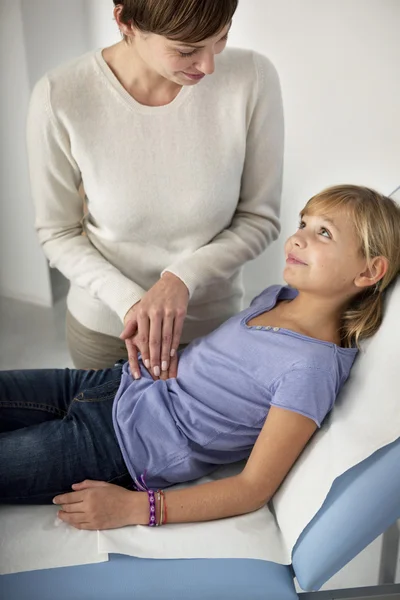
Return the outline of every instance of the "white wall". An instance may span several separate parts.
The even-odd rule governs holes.
[[[298,224],[297,214],[308,198],[326,186],[345,182],[371,186],[386,194],[391,193],[400,183],[400,152],[399,148],[400,114],[397,103],[400,96],[400,47],[399,40],[400,2],[395,0],[259,0],[240,0],[230,35],[230,44],[254,49],[271,57],[280,74],[284,101],[286,125],[286,144],[281,237],[260,257],[245,268],[245,281],[248,300],[267,284],[280,281],[283,264],[283,242]],[[325,585],[323,589],[375,585],[378,581],[381,539],[378,539]],[[92,47],[107,46],[119,40],[120,36],[112,17],[112,0],[86,0]]]
[[[327,185],[343,182],[363,183],[388,194],[400,184],[400,152],[399,148],[400,116],[398,101],[400,95],[398,26],[400,15],[400,2],[393,0],[240,0],[230,37],[230,44],[252,48],[269,56],[278,68],[282,84],[286,122],[286,145],[281,238],[257,260],[246,267],[245,280],[248,299],[269,283],[279,281],[283,263],[283,241],[297,225],[297,213],[307,198]],[[119,40],[120,36],[112,18],[112,0],[0,0],[0,135],[1,143],[0,182],[0,294],[27,299],[43,304],[51,304],[51,283],[46,262],[37,242],[33,226],[34,215],[30,197],[25,150],[25,119],[29,95],[33,84],[46,70],[93,47],[106,46]],[[375,584],[378,571],[378,540],[332,580],[327,587]]]
[[[280,74],[284,100],[286,127],[286,141],[282,220],[283,228],[280,240],[248,269],[248,283],[251,288],[256,281],[255,273],[266,272],[268,279],[277,279],[283,265],[282,250],[284,240],[297,224],[297,213],[309,196],[326,186],[345,182],[369,185],[384,193],[390,193],[400,182],[399,164],[400,160],[399,140],[400,120],[398,101],[400,94],[400,80],[398,73],[400,58],[399,29],[400,3],[396,0],[272,0],[241,0],[232,30],[230,43],[260,51],[272,59]]]
[[[30,92],[29,80],[23,36],[23,26],[20,3],[14,0],[2,0],[0,4],[0,98],[0,133],[1,147],[0,170],[0,294],[21,299],[26,299],[45,305],[51,305],[51,289],[47,263],[39,246],[33,226],[34,217],[30,194],[25,147],[25,118]]]
[[[80,0],[35,0],[21,0],[21,7],[24,30],[24,40],[26,51],[28,75],[31,89],[39,78],[46,72],[60,64],[91,50],[91,42],[88,32],[88,22],[85,3]],[[53,301],[66,294],[68,289],[68,282],[57,269],[49,269]]]
[[[230,35],[230,44],[254,49],[270,57],[279,70],[283,92],[286,124],[286,144],[281,237],[264,255],[246,267],[245,280],[248,299],[269,283],[280,281],[283,264],[283,242],[297,225],[297,214],[309,196],[329,185],[346,182],[372,186],[384,193],[390,193],[400,182],[399,164],[400,160],[399,142],[400,120],[398,101],[400,94],[400,80],[398,73],[400,58],[399,30],[400,4],[397,0],[251,0],[240,0]],[[99,47],[114,43],[121,38],[112,17],[112,0],[86,0],[92,46]]]
[[[16,298],[50,306],[63,283],[63,278],[53,269],[49,270],[47,262],[39,245],[34,227],[34,212],[30,192],[25,141],[25,125],[28,102],[33,85],[47,70],[90,49],[90,43],[87,30],[86,4],[80,0],[0,0],[0,84],[2,92],[0,96],[0,136],[2,149],[0,163],[0,295]]]
[[[396,139],[400,126],[400,113],[397,106],[400,95],[400,78],[396,77],[400,56],[396,29],[400,14],[400,1],[390,0],[240,0],[230,37],[230,44],[253,48],[269,56],[277,66],[282,82],[286,122],[286,146],[281,238],[258,259],[245,268],[245,281],[248,300],[266,285],[280,280],[283,263],[283,242],[297,224],[297,212],[309,196],[327,185],[346,181],[374,186],[387,194],[400,183],[397,167],[400,155]],[[45,266],[32,229],[33,213],[29,195],[24,140],[26,107],[31,86],[48,69],[94,47],[105,46],[119,40],[120,36],[113,19],[112,0],[3,0],[0,4],[1,16],[1,80],[3,92],[0,102],[0,117],[2,146],[0,194],[0,294],[29,298],[40,303],[49,303],[49,290]]]

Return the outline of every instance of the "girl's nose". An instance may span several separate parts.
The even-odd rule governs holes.
[[[291,242],[292,240],[293,245],[299,248],[304,248],[306,245],[306,240],[304,235],[302,235],[301,230],[298,230],[291,238]]]

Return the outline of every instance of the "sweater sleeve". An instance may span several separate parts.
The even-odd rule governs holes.
[[[191,296],[198,286],[205,286],[222,279],[230,278],[238,268],[248,261],[255,258],[264,251],[267,246],[278,237],[280,229],[279,219],[282,183],[284,132],[283,110],[280,85],[278,75],[273,65],[263,56],[254,53],[254,58],[258,83],[258,94],[249,123],[246,142],[246,152],[241,183],[241,190],[236,211],[229,228],[222,231],[208,244],[200,248],[188,256],[178,260],[163,270],[171,272],[181,279],[187,286]]]
[[[57,120],[51,108],[49,79],[45,76],[36,85],[31,96],[27,121],[27,143],[31,188],[36,214],[35,226],[42,246],[51,266],[56,267],[72,283],[88,290],[91,295],[99,299],[117,313],[122,320],[129,308],[141,299],[145,292],[141,287],[123,275],[120,271],[101,255],[83,232],[84,207],[79,191],[81,180],[81,173],[72,155],[70,141],[67,133]]]

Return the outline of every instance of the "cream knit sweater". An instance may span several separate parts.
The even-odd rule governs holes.
[[[68,298],[69,311],[86,327],[115,337],[121,334],[123,316],[167,270],[183,280],[190,292],[188,313],[181,341],[186,342],[211,331],[241,308],[242,289],[241,266],[259,254],[278,236],[283,154],[283,125],[282,104],[278,76],[270,61],[255,52],[228,48],[216,58],[216,72],[194,86],[184,87],[169,105],[158,107],[144,106],[135,101],[118,81],[98,50],[85,55],[48,73],[35,85],[28,114],[27,139],[32,193],[36,210],[36,228],[42,245],[51,265],[59,269],[71,282]],[[86,193],[88,214],[84,217],[82,200],[78,191],[82,182]]]

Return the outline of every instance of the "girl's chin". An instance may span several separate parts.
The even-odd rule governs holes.
[[[291,285],[296,288],[296,282],[298,285],[301,281],[301,277],[297,276],[296,272],[292,272],[295,270],[289,268],[288,266],[284,268],[283,274],[283,278],[285,282],[289,285]]]

